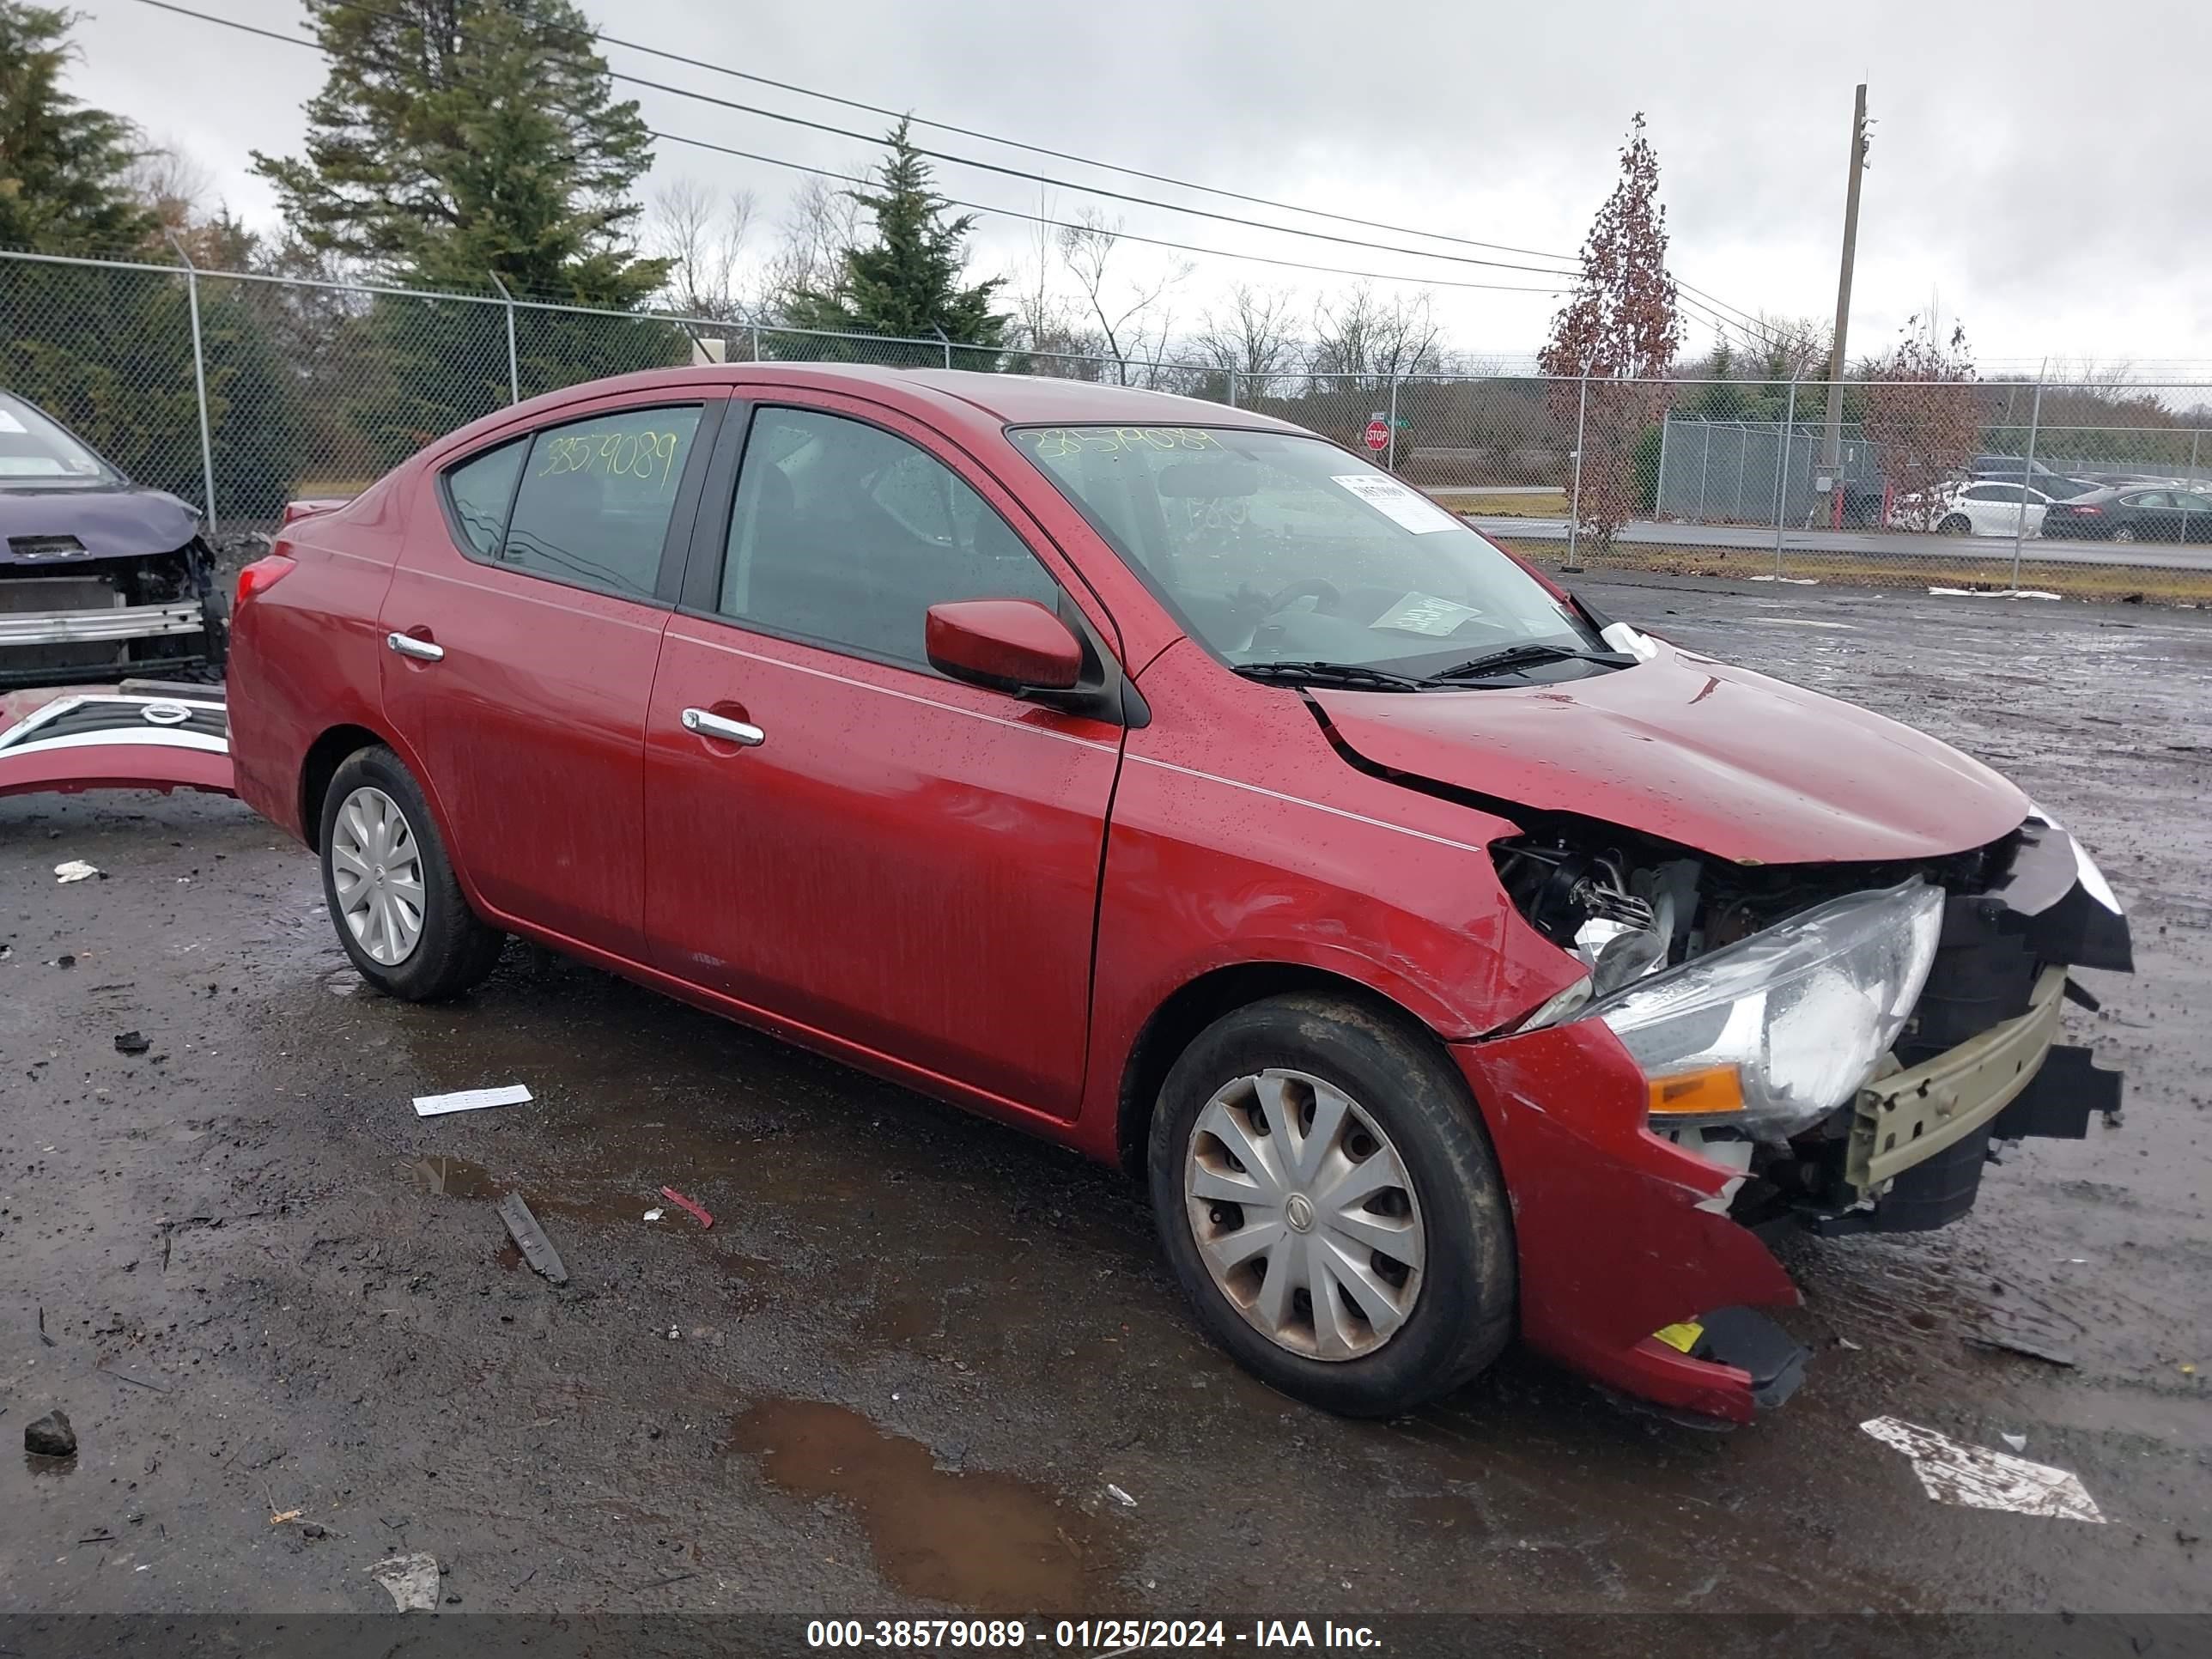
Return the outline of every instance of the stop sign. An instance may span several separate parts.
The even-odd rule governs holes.
[[[1364,428],[1364,441],[1369,450],[1379,453],[1388,447],[1390,437],[1390,428],[1385,421],[1378,416],[1370,420]]]

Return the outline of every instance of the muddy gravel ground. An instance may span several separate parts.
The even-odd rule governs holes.
[[[2014,775],[2094,847],[2135,923],[2136,975],[2085,975],[2106,1002],[2069,1025],[2130,1076],[2124,1121],[1992,1166],[1966,1222],[1922,1237],[1806,1242],[1791,1253],[1806,1303],[1788,1322],[1817,1352],[1798,1398],[1747,1430],[1705,1433],[1653,1420],[1517,1353],[1449,1403],[1389,1425],[1337,1421],[1271,1395],[1198,1338],[1158,1260],[1140,1195],[1118,1175],[520,945],[480,993],[452,1007],[410,1007],[362,988],[335,946],[312,858],[231,801],[138,794],[0,805],[0,1610],[391,1612],[369,1567],[398,1552],[437,1557],[441,1612],[1257,1613],[2212,1610],[2212,1367],[2211,1023],[2212,618],[2192,613],[1675,582],[1591,586],[1597,603],[1686,643],[1863,702],[1940,734]],[[1860,1423],[1885,1413],[2075,1473],[2107,1520],[2100,1525],[1942,1504]],[[525,1194],[573,1275],[556,1289],[523,1265],[495,1210],[505,1192]],[[518,1080],[530,1105],[418,1121],[410,1096]],[[59,1406],[82,1446],[61,1463],[21,1454],[23,1425]],[[711,1231],[659,1195],[667,1185],[713,1213]],[[104,878],[58,884],[63,859],[89,860]]]

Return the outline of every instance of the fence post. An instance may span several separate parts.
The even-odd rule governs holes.
[[[1787,489],[1790,442],[1794,433],[1795,409],[1799,380],[1794,374],[1790,387],[1785,420],[1781,429],[1777,463],[1775,535],[1775,574],[1778,579],[1784,574],[1784,527],[1787,502]]]
[[[1662,410],[1662,443],[1653,489],[1652,514],[1655,519],[1662,517],[1664,480],[1666,477],[1668,446],[1671,431],[1671,410]]]
[[[495,271],[488,271],[487,275],[501,298],[504,310],[507,356],[510,374],[511,404],[520,402],[519,369],[514,299],[511,294]]]
[[[196,267],[177,237],[165,228],[163,235],[185,268],[204,481],[204,514],[210,538],[216,535],[216,504],[212,460],[211,427],[206,380],[200,310],[198,299]]]
[[[756,322],[750,326],[751,360],[756,364],[761,362],[761,332],[759,325]]]
[[[1570,541],[1567,560],[1561,568],[1565,573],[1579,574],[1583,568],[1578,562],[1579,506],[1583,465],[1583,453],[1589,374],[1585,370],[1581,376],[1570,507]]]
[[[2191,488],[2196,488],[2199,443],[2202,434],[2202,428],[2192,428],[2188,476]]]
[[[1226,369],[1226,405],[1233,409],[1238,407],[1237,396],[1237,372],[1233,367]]]
[[[1706,493],[1711,441],[1711,422],[1701,422],[1700,426],[1700,469],[1695,521],[1703,524],[1705,514]]]
[[[2026,495],[2030,486],[2039,425],[2039,407],[2044,387],[2044,374],[2047,368],[2047,363],[2039,370],[2031,408],[2031,420],[2021,483],[2021,495],[2016,521],[2010,586],[2015,592],[2020,588],[2020,572],[2027,507]]]
[[[1394,367],[1389,380],[1388,408],[1389,434],[1386,453],[1386,470],[1395,473],[1395,456],[1397,418],[1399,379]]]

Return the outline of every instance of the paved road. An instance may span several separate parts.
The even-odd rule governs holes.
[[[2010,538],[1955,537],[1919,532],[1788,529],[1783,533],[1784,550],[1887,557],[1921,557],[1956,562],[1977,559],[2010,564],[2014,544]],[[2212,570],[2212,546],[2159,546],[2029,538],[2021,543],[2021,557],[2027,562]],[[1776,540],[1771,526],[1711,526],[1638,521],[1621,527],[1614,538],[1623,543],[1772,550]],[[1483,515],[1469,520],[1486,534],[1510,539],[1565,541],[1570,532],[1567,520]]]
[[[394,1552],[431,1552],[446,1569],[440,1613],[917,1613],[962,1609],[1077,1614],[1613,1613],[1610,1646],[1553,1630],[1522,1650],[1717,1657],[1728,1634],[1786,1633],[1797,1651],[1870,1652],[1836,1627],[1734,1625],[1690,1614],[2211,1610],[2212,1434],[2204,1287],[2212,1279],[2212,1036],[2210,617],[2117,605],[2003,610],[1905,596],[1608,580],[1589,589],[1613,615],[1927,726],[2014,774],[2094,845],[2136,921],[2136,976],[2087,975],[2106,1007],[2067,1024],[2130,1075],[2125,1125],[2008,1158],[1960,1226],[1920,1238],[1804,1241],[1790,1257],[1808,1299],[1790,1322],[1817,1350],[1804,1390],[1775,1417],[1734,1434],[1694,1433],[1623,1412],[1576,1380],[1516,1353],[1457,1398],[1391,1425],[1334,1420],[1267,1393],[1197,1337],[1158,1262],[1140,1195],[1118,1176],[541,952],[520,949],[465,1003],[420,1009],[365,993],[333,945],[313,860],[232,802],[131,795],[0,800],[0,1429],[66,1407],[82,1447],[65,1472],[0,1457],[0,1613],[283,1609],[395,1618],[368,1569]],[[2076,1473],[2110,1521],[2100,1527],[1942,1504],[1858,1425],[1885,1413]],[[574,1276],[556,1291],[519,1263],[490,1199],[525,1193]],[[532,1104],[419,1121],[410,1095],[520,1080]],[[1973,1336],[2065,1350],[2065,1367],[1975,1345]],[[670,1627],[647,1623],[597,1650],[644,1654]],[[64,1650],[0,1619],[0,1650]],[[658,1195],[665,1183],[708,1207],[708,1232]],[[108,878],[59,886],[52,866],[81,857]],[[2184,1652],[2166,1628],[2107,1653]],[[1884,1626],[1920,1651],[1953,1651],[1911,1623]],[[1457,1651],[1441,1634],[1390,1652]],[[441,1616],[409,1632],[484,1630]]]

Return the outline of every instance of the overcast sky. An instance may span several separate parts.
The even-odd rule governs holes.
[[[1849,7],[1619,0],[1518,7],[1401,0],[1385,7],[1291,0],[1237,6],[969,0],[951,8],[878,0],[734,5],[675,0],[648,8],[582,0],[587,15],[616,33],[805,86],[1127,166],[1382,222],[1541,250],[1572,252],[1612,184],[1623,129],[1641,107],[1659,155],[1677,276],[1745,310],[1825,318],[1832,312],[1852,84],[1866,79],[1876,127],[1862,214],[1852,355],[1877,348],[1932,299],[1992,368],[2061,359],[2212,376],[2212,6],[2201,0],[2079,3],[1867,0]],[[86,0],[75,89],[190,153],[249,222],[274,225],[273,198],[247,171],[249,149],[296,154],[304,131],[300,104],[322,76],[313,54],[121,0]],[[1146,207],[1102,203],[1127,231],[1220,249],[1444,281],[1543,284],[1544,278],[1255,230]],[[816,166],[848,167],[866,152],[850,142],[653,91],[635,93],[649,125]],[[918,142],[1091,184],[1382,242],[1513,261],[1517,258],[1261,210],[918,129]],[[1450,343],[1471,352],[1525,354],[1540,341],[1553,299],[1435,287]],[[866,131],[875,118],[608,47],[612,68]],[[651,185],[679,177],[757,191],[771,227],[797,175],[662,143]],[[1181,328],[1237,280],[1297,289],[1305,304],[1344,280],[1203,257],[1176,296]],[[948,164],[938,181],[950,196],[1036,211],[1036,186]],[[973,263],[988,274],[1030,257],[1025,227],[985,219]],[[301,14],[289,0],[187,0],[199,9],[291,30]],[[1049,210],[1060,217],[1087,198],[1060,189]],[[1171,257],[1124,246],[1132,269]]]

